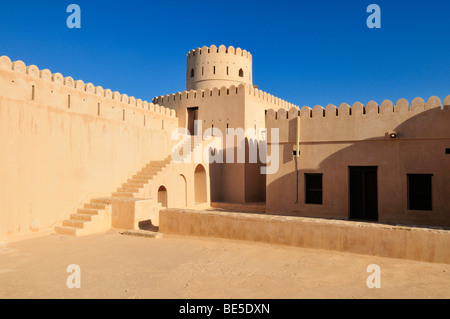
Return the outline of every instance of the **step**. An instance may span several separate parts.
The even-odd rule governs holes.
[[[84,205],[84,208],[89,209],[93,209],[102,210],[106,209],[106,204],[102,203],[88,203]]]
[[[97,215],[83,214],[71,214],[70,216],[70,220],[74,220],[83,221],[92,222]]]
[[[123,186],[121,187],[126,188],[136,188],[140,189],[144,187],[145,184],[139,183],[125,183],[121,185]]]
[[[120,198],[120,197],[123,198],[134,198],[134,193],[124,192],[116,192],[112,194],[113,197]]]
[[[94,203],[110,205],[112,204],[112,199],[110,198],[95,198],[97,199],[93,199],[89,202]]]
[[[143,173],[138,173],[137,175],[133,175],[132,178],[135,179],[143,179],[147,180],[151,179],[154,175],[155,174]]]
[[[97,215],[99,214],[97,209],[82,208],[77,210],[77,214],[86,215]]]
[[[118,187],[117,192],[123,192],[128,193],[126,192],[135,193],[139,193],[140,189],[138,188],[127,188],[121,187],[123,188],[119,188]]]
[[[138,174],[151,174],[156,173],[162,171],[162,169],[155,169],[149,168],[145,168],[141,170]]]
[[[161,171],[160,169],[150,169],[144,168],[146,169],[142,169],[139,173],[138,171],[137,175],[151,175],[157,173]]]
[[[72,236],[76,237],[82,235],[84,231],[83,229],[74,227],[62,226],[56,226],[55,228],[55,232],[61,235]]]
[[[79,220],[69,219],[71,220],[67,220],[63,221],[63,226],[77,228],[83,229],[86,223],[88,223],[88,221],[84,220]]]
[[[141,237],[158,239],[162,238],[163,235],[164,234],[155,232],[142,230],[128,230],[121,233],[122,235],[133,236]]]
[[[163,168],[167,166],[166,164],[149,164],[151,165],[146,165],[145,168],[148,169],[159,169]]]
[[[140,183],[146,185],[144,184],[148,184],[149,180],[148,179],[144,179],[140,178],[138,179],[129,179],[128,178],[127,183]]]
[[[136,178],[141,179],[139,178],[150,180],[155,176],[156,176],[157,172],[153,173],[139,173],[138,175],[134,175],[133,178]]]

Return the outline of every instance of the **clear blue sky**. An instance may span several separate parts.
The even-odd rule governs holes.
[[[373,99],[380,104],[385,99],[397,100],[401,98],[412,99],[419,96],[425,99],[435,94],[443,100],[450,92],[450,0],[369,0],[265,1],[168,1],[119,1],[51,0],[30,1],[0,1],[0,54],[56,72],[149,101],[155,96],[177,92],[185,89],[186,52],[197,47],[223,44],[248,50],[253,54],[254,82],[260,89],[300,106],[307,106],[360,102],[365,103]],[[82,29],[68,29],[66,7],[72,3],[80,5],[82,12]],[[368,29],[366,7],[373,2],[381,6],[382,29]]]

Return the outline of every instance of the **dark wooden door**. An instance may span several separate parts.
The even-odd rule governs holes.
[[[350,219],[357,220],[363,220],[378,221],[378,202],[377,167],[350,167],[349,170],[350,198]]]

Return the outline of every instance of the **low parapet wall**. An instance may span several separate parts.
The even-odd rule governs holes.
[[[432,229],[394,226],[378,224],[292,217],[286,217],[226,212],[168,209],[160,212],[160,231],[164,234],[209,237],[242,240],[318,249],[322,249],[393,258],[397,258],[428,262],[445,263],[450,263],[450,231]]]

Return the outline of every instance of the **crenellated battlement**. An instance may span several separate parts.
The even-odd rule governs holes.
[[[266,106],[265,109],[269,110],[269,109],[273,110],[280,109],[288,110],[292,108],[297,108],[295,109],[299,110],[299,107],[293,104],[288,102],[268,93],[258,89],[252,86],[248,86],[247,89],[249,95],[257,99],[258,99]]]
[[[226,47],[225,45],[221,45],[218,47],[214,45],[210,46],[211,47],[204,46],[201,48],[197,48],[193,50],[190,51],[187,55],[188,59],[202,55],[210,54],[213,55],[222,55],[224,54],[230,56],[234,55],[235,56],[240,56],[248,59],[252,62],[252,54],[246,50],[242,50],[241,48],[236,48],[236,49],[232,46]]]
[[[235,96],[241,94],[247,94],[247,96],[256,100],[267,110],[269,109],[274,110],[283,109],[288,110],[291,108],[295,108],[300,109],[295,105],[285,101],[268,93],[248,85],[240,84],[242,85],[236,86],[232,85],[228,87],[224,86],[220,88],[215,87],[211,89],[202,89],[185,91],[163,96],[155,97],[152,102],[155,104],[163,105],[172,109],[177,103],[182,103],[189,100],[208,99],[214,98],[219,99],[231,96]]]
[[[229,88],[224,86],[220,88],[215,87],[211,89],[204,89],[192,90],[174,93],[173,94],[156,97],[151,101],[155,104],[163,105],[167,107],[172,108],[177,104],[193,100],[195,101],[203,99],[219,98],[223,98],[231,96],[236,96],[245,93],[245,85],[242,84],[238,86],[231,85]]]
[[[266,118],[271,121],[278,120],[287,120],[295,117],[300,116],[302,120],[323,118],[330,119],[341,117],[354,117],[359,118],[364,116],[366,118],[375,117],[379,115],[402,114],[412,115],[424,111],[435,108],[446,109],[450,109],[450,95],[445,98],[443,105],[440,98],[435,96],[430,97],[426,102],[420,97],[414,99],[411,104],[405,99],[399,99],[395,105],[389,100],[384,100],[380,106],[375,101],[371,101],[364,105],[359,102],[354,103],[352,107],[345,103],[337,107],[331,103],[325,107],[318,105],[312,108],[305,106],[299,110],[297,107],[285,107],[281,108],[277,111],[273,109],[267,111]]]
[[[233,85],[238,86],[241,84],[252,85],[252,56],[248,51],[232,47],[226,48],[223,44],[217,48],[214,44],[213,46],[209,47],[198,48],[189,52],[187,56],[187,61],[186,86],[187,90],[208,89],[212,89],[216,87],[228,86]]]
[[[294,123],[300,118],[301,141],[306,142],[337,141],[347,141],[369,139],[384,139],[389,131],[395,131],[407,121],[428,110],[436,110],[444,112],[450,112],[450,96],[445,97],[443,104],[439,97],[433,96],[426,101],[419,97],[414,99],[411,104],[405,99],[398,100],[395,104],[389,100],[385,100],[379,106],[375,101],[371,101],[364,105],[358,101],[350,107],[346,102],[337,107],[332,104],[325,107],[318,105],[313,108],[306,106],[300,109],[293,107],[288,109],[284,108],[277,110],[269,109],[266,114],[266,128],[280,128],[280,141],[294,143],[297,135],[295,127],[299,125]],[[428,138],[442,138],[441,132],[420,132]],[[409,137],[418,137],[417,134],[408,133]],[[400,132],[400,136],[405,137],[404,132]]]
[[[1,88],[0,96],[20,100],[30,100],[44,105],[57,107],[75,112],[86,113],[94,115],[101,115],[106,118],[124,121],[149,126],[152,119],[166,119],[176,124],[176,112],[168,108],[145,101],[103,88],[90,83],[85,83],[81,80],[74,80],[71,76],[65,77],[59,73],[53,73],[48,69],[41,70],[35,65],[28,66],[22,61],[13,62],[6,56],[0,56],[0,71],[7,71],[0,76]]]

